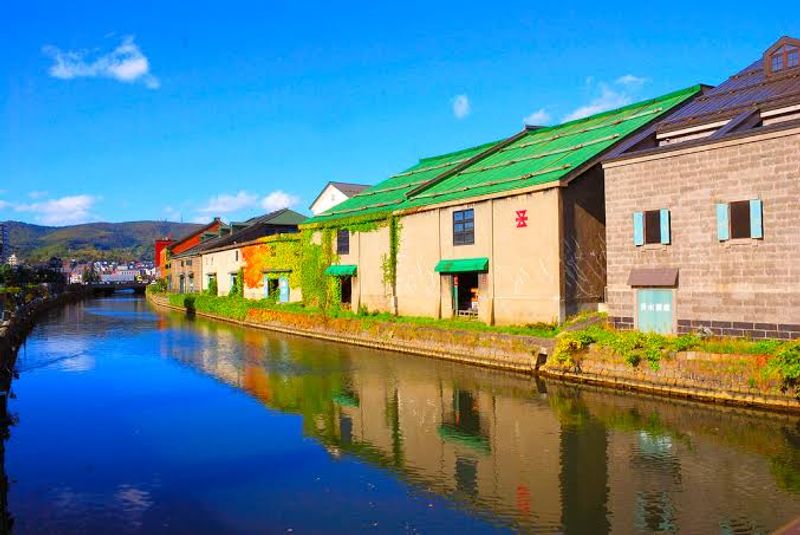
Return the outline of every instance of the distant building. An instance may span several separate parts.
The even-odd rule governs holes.
[[[20,264],[20,262],[16,255],[12,253],[9,257],[8,260],[8,265],[12,266],[16,266]]]
[[[206,291],[212,278],[218,281],[218,295],[227,295],[230,291],[234,277],[238,276],[239,269],[247,267],[242,252],[242,246],[271,236],[296,233],[299,224],[306,220],[306,216],[288,209],[282,209],[277,211],[242,222],[220,227],[217,235],[206,234],[201,242],[193,248],[173,256],[171,260],[172,265],[170,281],[170,289],[184,293]],[[263,284],[265,274],[258,273],[258,283]]]
[[[312,214],[317,215],[326,211],[356,195],[369,187],[368,185],[356,184],[340,182],[328,182],[328,183],[313,202],[310,207]]]
[[[200,243],[202,236],[207,233],[218,233],[222,223],[219,217],[215,217],[210,223],[199,229],[194,231],[179,239],[175,240],[168,238],[160,239],[155,241],[155,265],[158,276],[169,279],[170,261],[170,257],[184,252]]]
[[[122,283],[133,282],[142,274],[141,270],[135,269],[118,269],[113,272],[101,274],[100,278],[102,282],[109,283]]]

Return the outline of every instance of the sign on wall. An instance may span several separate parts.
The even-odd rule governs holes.
[[[527,221],[528,221],[527,210],[516,210],[516,228],[525,228],[528,226]]]

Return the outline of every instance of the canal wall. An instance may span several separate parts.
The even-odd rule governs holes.
[[[333,318],[324,315],[262,309],[251,309],[243,321],[201,311],[193,311],[195,315],[255,328],[366,347],[419,355],[463,363],[528,374],[532,374],[544,361],[544,354],[551,350],[553,345],[553,339],[477,331],[453,330],[422,326],[416,324],[380,321],[367,317],[363,319]],[[171,305],[167,296],[148,294],[148,299],[159,307],[187,313],[186,308]]]
[[[572,382],[604,386],[619,390],[635,391],[720,404],[800,413],[800,402],[792,393],[782,393],[780,377],[763,373],[767,356],[708,353],[696,351],[679,352],[661,359],[657,370],[644,361],[634,367],[621,356],[594,345],[568,365],[546,358],[553,353],[554,340],[550,339],[477,331],[449,330],[402,323],[366,319],[332,318],[321,315],[265,309],[250,309],[244,321],[199,311],[192,312],[198,316],[254,328],[429,357]],[[148,299],[156,306],[186,313],[185,307],[171,305],[167,295],[148,294]]]
[[[729,405],[749,406],[782,411],[800,412],[800,402],[791,392],[781,393],[781,379],[776,373],[765,373],[766,356],[709,353],[697,351],[678,352],[660,360],[657,369],[644,362],[634,367],[621,356],[594,345],[570,364],[560,364],[552,358],[536,371],[542,376],[580,383],[608,386],[616,389],[644,392]]]
[[[10,309],[6,309],[0,319],[0,369],[3,373],[1,388],[5,384],[6,374],[9,378],[14,365],[14,356],[17,350],[35,324],[36,319],[47,310],[80,300],[91,294],[83,289],[73,288],[56,295],[36,298],[29,302]]]

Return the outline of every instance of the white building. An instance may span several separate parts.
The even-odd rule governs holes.
[[[369,187],[368,185],[356,184],[340,182],[329,182],[313,202],[310,207],[311,212],[315,215],[322,213],[352,197]]]

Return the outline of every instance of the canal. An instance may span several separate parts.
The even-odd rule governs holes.
[[[487,533],[516,531],[550,533],[768,533],[800,515],[800,428],[797,417],[712,406],[529,379],[440,361],[256,331],[152,309],[142,298],[118,297],[83,302],[48,313],[21,348],[8,408],[2,464],[8,486],[1,486],[2,521],[14,534],[211,533]]]

